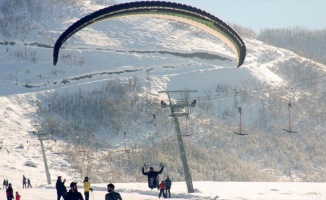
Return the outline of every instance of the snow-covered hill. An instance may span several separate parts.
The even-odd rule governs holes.
[[[60,34],[77,19],[104,6],[93,5],[90,1],[84,1],[78,5],[59,3],[50,6],[47,1],[42,1],[40,17],[31,19],[31,23],[38,26],[39,30],[35,29],[23,36],[10,39],[11,44],[7,42],[8,38],[0,34],[0,97],[0,113],[4,113],[0,119],[0,156],[4,159],[0,166],[0,178],[7,178],[15,185],[20,185],[23,174],[31,179],[33,185],[41,186],[46,184],[40,143],[37,138],[32,132],[36,128],[32,126],[36,116],[37,102],[50,95],[55,91],[64,92],[76,91],[80,88],[90,90],[110,80],[117,78],[126,79],[137,76],[143,88],[142,94],[149,92],[153,98],[166,99],[167,97],[157,92],[164,90],[180,90],[185,89],[198,90],[198,97],[202,97],[211,92],[215,91],[217,85],[226,85],[231,88],[238,88],[248,81],[252,85],[263,85],[267,88],[279,89],[290,88],[292,74],[287,74],[289,66],[295,68],[300,63],[308,62],[319,73],[324,72],[324,66],[300,57],[290,51],[270,46],[254,39],[244,38],[247,48],[247,55],[244,65],[237,69],[233,52],[225,44],[201,30],[186,24],[169,20],[144,17],[123,18],[106,21],[87,27],[66,42],[60,53],[57,66],[52,65],[52,46]],[[80,175],[74,171],[66,157],[60,154],[58,148],[63,147],[62,141],[49,140],[45,142],[46,150],[51,177],[53,183],[59,174],[72,180],[82,181]],[[243,121],[252,125],[257,114],[253,112]],[[255,107],[260,101],[246,103],[250,109]],[[146,91],[146,81],[150,77],[151,91]],[[233,96],[228,96],[223,101],[233,101]],[[27,166],[26,163],[34,163],[36,167]],[[206,198],[215,198],[215,193]],[[285,101],[291,97],[283,95]],[[324,128],[317,126],[318,132]]]
[[[53,46],[55,40],[67,27],[79,17],[83,16],[100,7],[87,4],[76,7],[69,7],[67,16],[58,19],[52,20],[53,13],[63,13],[65,8],[61,7],[54,11],[43,14],[42,21],[50,30],[46,36],[42,35],[31,35],[22,41],[15,40],[15,45],[1,45],[2,52],[1,59],[6,61],[1,69],[1,80],[5,80],[1,87],[1,95],[31,92],[64,87],[63,80],[68,80],[71,85],[93,82],[118,77],[146,77],[146,70],[153,68],[150,72],[154,91],[158,91],[164,88],[169,90],[184,88],[178,81],[180,81],[190,89],[204,90],[211,90],[218,83],[224,83],[238,85],[241,80],[250,79],[265,82],[271,85],[279,85],[283,80],[266,68],[281,62],[285,62],[296,55],[287,51],[282,52],[277,49],[256,41],[247,39],[246,43],[248,50],[248,54],[245,65],[239,69],[235,68],[234,54],[228,49],[224,43],[201,30],[183,23],[169,20],[143,17],[126,18],[101,22],[86,28],[79,32],[64,44],[65,48],[61,53],[58,65],[54,67],[51,63],[52,57],[52,49],[47,47]],[[18,60],[20,64],[13,62]],[[169,79],[169,83],[163,81]],[[91,75],[91,79],[86,77]]]

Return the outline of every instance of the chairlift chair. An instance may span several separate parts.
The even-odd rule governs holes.
[[[188,122],[188,114],[186,117],[186,129],[185,127],[186,133],[181,135],[184,137],[188,137],[192,135],[193,134],[188,133],[188,124],[187,126]]]

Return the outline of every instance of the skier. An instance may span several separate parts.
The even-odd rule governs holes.
[[[13,191],[11,183],[9,183],[8,188],[7,187],[6,192],[7,200],[12,200],[14,198]]]
[[[166,196],[165,191],[164,193],[165,189],[165,183],[166,182],[162,181],[159,186],[160,191],[159,195],[159,199],[163,193],[163,197],[165,198]]]
[[[168,175],[165,181],[166,192],[165,193],[167,197],[167,194],[169,198],[171,198],[170,195],[171,197],[170,193],[170,189],[171,189],[172,182],[169,178],[169,177]]]
[[[26,188],[26,178],[23,174],[23,188]]]
[[[84,186],[84,190],[85,200],[89,200],[89,191],[93,191],[93,190],[90,186],[90,184],[88,180],[88,177],[85,177],[83,184]]]
[[[156,170],[155,172],[153,167],[150,167],[150,170],[148,172],[144,172],[144,170],[145,164],[142,168],[142,172],[144,176],[145,174],[148,178],[148,184],[149,188],[153,189],[154,188],[158,187],[159,181],[158,176],[163,172],[164,166],[161,164],[160,163],[161,169],[161,170],[157,172]]]
[[[6,179],[4,179],[3,182],[3,190],[6,186]]]
[[[16,193],[16,197],[15,198],[16,200],[20,200],[21,196],[21,194],[20,196],[17,190]]]
[[[56,183],[57,196],[57,200],[61,200],[60,199],[62,196],[64,200],[65,198],[65,197],[67,190],[64,184],[65,184],[66,179],[64,179],[62,183],[61,179],[61,175],[60,177],[59,175]]]
[[[107,185],[107,191],[110,192],[105,195],[105,200],[122,200],[122,198],[120,194],[114,191],[115,186],[111,183]]]
[[[70,185],[71,190],[70,188],[69,192],[66,193],[65,200],[84,200],[83,197],[79,191],[78,193],[77,187],[77,183],[73,182]]]

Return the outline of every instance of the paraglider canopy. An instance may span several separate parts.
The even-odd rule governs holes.
[[[235,53],[238,61],[237,66],[238,67],[242,65],[245,59],[246,53],[246,47],[241,37],[227,24],[217,17],[197,8],[182,4],[170,2],[156,1],[140,1],[138,2],[132,2],[113,5],[94,12],[82,18],[71,25],[68,29],[63,32],[56,42],[53,49],[53,63],[55,66],[58,60],[59,51],[64,42],[75,33],[87,26],[100,21],[115,18],[132,16],[137,15],[143,15],[164,18],[184,22],[198,27],[224,41]]]

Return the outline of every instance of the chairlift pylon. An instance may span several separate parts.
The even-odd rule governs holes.
[[[289,133],[299,133],[297,131],[293,131],[291,128],[291,109],[292,105],[290,101],[288,104],[288,130],[286,129],[282,129],[285,131]]]
[[[242,133],[242,121],[241,114],[242,112],[241,107],[237,107],[238,109],[238,111],[240,115],[239,131],[240,132],[234,132],[234,134],[242,136],[248,135],[249,134]]]

